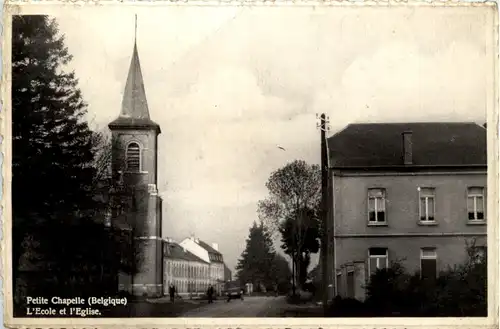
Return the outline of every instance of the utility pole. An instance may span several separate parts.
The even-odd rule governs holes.
[[[322,280],[323,299],[322,300],[324,314],[326,317],[328,308],[328,293],[329,289],[328,278],[328,246],[329,231],[328,214],[328,208],[329,202],[328,198],[329,192],[328,190],[329,186],[328,182],[329,176],[329,170],[326,137],[326,132],[329,131],[328,122],[329,124],[328,118],[324,113],[319,116],[320,121],[317,126],[320,130],[321,138],[321,178],[322,186],[321,193],[322,197],[321,208],[321,221],[323,229],[322,230],[321,242]]]

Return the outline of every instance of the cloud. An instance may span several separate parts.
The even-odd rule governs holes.
[[[372,55],[357,58],[344,72],[339,87],[319,91],[315,99],[315,107],[320,111],[327,111],[341,126],[354,121],[370,122],[440,120],[449,121],[484,120],[486,113],[485,99],[482,95],[487,88],[485,76],[486,67],[484,52],[468,44],[452,42],[447,48],[433,54],[423,55],[415,43],[388,43],[381,47]]]
[[[183,120],[187,117],[195,118],[197,122],[204,121],[206,125],[223,124],[227,121],[241,120],[248,121],[257,119],[274,120],[279,120],[284,117],[290,115],[290,111],[294,109],[295,105],[285,99],[269,95],[264,95],[251,71],[243,67],[231,66],[220,64],[213,68],[203,71],[198,71],[198,82],[193,85],[189,94],[183,94],[181,98],[172,97],[170,101],[174,103],[176,108],[174,118]]]
[[[295,159],[303,159],[311,163],[319,163],[319,132],[316,128],[315,114],[324,112],[329,115],[333,132],[354,121],[484,120],[491,70],[489,66],[493,56],[487,35],[487,9],[478,7],[437,8],[408,6],[387,8],[333,7],[212,7],[204,6],[132,7],[128,9],[88,7],[58,11],[58,20],[74,59],[71,66],[79,78],[84,97],[89,104],[90,116],[103,126],[118,115],[133,44],[134,14],[139,16],[138,45],[151,117],[162,126],[162,133],[159,138],[159,188],[164,196],[164,235],[181,239],[194,231],[209,242],[218,242],[229,263],[235,265],[252,221],[256,219],[256,201],[266,196],[265,183],[271,172]],[[283,146],[287,151],[278,150],[277,145]]]

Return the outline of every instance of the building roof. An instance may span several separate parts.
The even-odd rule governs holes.
[[[196,242],[203,248],[208,252],[210,253],[217,254],[222,256],[222,254],[211,246],[203,241],[198,239]]]
[[[168,258],[179,260],[192,261],[206,263],[208,263],[198,257],[182,247],[178,243],[165,241],[164,243],[167,247],[164,256]]]
[[[118,118],[108,125],[110,129],[116,128],[129,129],[153,129],[160,133],[160,126],[150,119],[142,72],[136,42],[134,42],[133,52],[126,83],[123,96],[121,112]]]
[[[328,145],[330,156],[330,166],[336,168],[356,168],[398,166],[404,166],[403,157],[403,141],[402,134],[407,131],[412,133],[412,153],[413,163],[407,167],[430,166],[487,166],[486,128],[475,123],[384,123],[362,124],[351,124],[328,139]]]

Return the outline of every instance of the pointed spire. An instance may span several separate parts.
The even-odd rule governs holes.
[[[158,135],[162,132],[159,125],[151,120],[149,116],[149,112],[144,85],[137,47],[137,15],[135,15],[134,46],[129,71],[123,95],[121,111],[119,117],[107,125],[111,130],[118,129],[154,129]]]
[[[145,90],[138,52],[137,47],[137,15],[135,15],[135,35],[133,52],[122,102],[122,108],[120,116],[139,119],[149,119],[149,113]]]

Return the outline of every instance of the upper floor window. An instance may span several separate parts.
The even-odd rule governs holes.
[[[419,188],[420,208],[419,212],[420,216],[420,221],[424,223],[435,222],[435,188]]]
[[[421,277],[428,279],[435,279],[437,276],[437,254],[435,248],[421,248]]]
[[[385,205],[386,201],[385,193],[385,189],[380,189],[368,189],[368,207],[369,223],[374,225],[379,224],[386,224],[386,209]]]
[[[473,187],[468,189],[467,203],[468,215],[468,220],[472,222],[480,222],[485,220],[484,211],[485,207],[484,196],[484,188],[480,187]]]
[[[126,152],[126,159],[127,171],[132,172],[138,172],[140,171],[141,161],[140,157],[141,153],[141,150],[139,144],[135,142],[131,142],[133,143],[128,144]]]
[[[370,274],[370,275],[374,274],[377,269],[381,269],[388,268],[388,249],[386,248],[370,248],[369,251],[369,255],[368,270]]]

